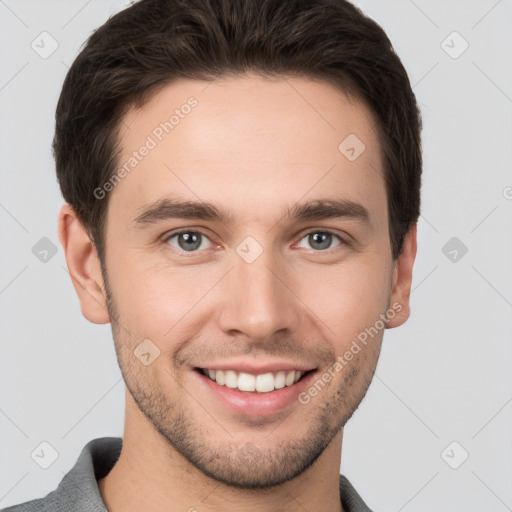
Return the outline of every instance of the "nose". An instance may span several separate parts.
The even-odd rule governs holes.
[[[284,262],[275,257],[272,250],[268,249],[263,251],[256,260],[249,262],[235,253],[233,260],[234,267],[222,282],[222,288],[219,292],[222,298],[218,304],[217,315],[219,326],[225,334],[244,335],[253,342],[263,343],[272,339],[277,333],[288,336],[299,328],[301,316],[300,306],[301,302],[294,293],[292,280]]]

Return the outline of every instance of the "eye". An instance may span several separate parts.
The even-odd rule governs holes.
[[[336,245],[340,245],[345,242],[341,237],[333,233],[326,231],[314,231],[305,235],[301,240],[306,240],[315,250],[322,251],[333,247],[330,247],[333,240],[333,237],[339,239],[340,243]],[[300,248],[304,246],[299,245]]]
[[[165,238],[164,242],[168,243],[180,251],[190,252],[194,252],[198,249],[205,249],[209,247],[209,245],[205,245],[205,241],[210,240],[205,235],[197,231],[183,231],[172,234]]]

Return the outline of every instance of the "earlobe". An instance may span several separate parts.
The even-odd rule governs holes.
[[[403,250],[395,262],[389,307],[394,309],[396,313],[394,317],[389,319],[386,327],[391,328],[400,326],[409,318],[410,312],[410,297],[412,278],[412,272],[417,250],[417,224],[415,223],[408,232],[404,240]]]
[[[99,324],[109,323],[110,320],[106,303],[106,298],[100,264],[95,247],[73,208],[66,202],[60,210],[58,218],[58,230],[59,238],[65,254],[68,270],[80,302],[82,314],[91,322]]]

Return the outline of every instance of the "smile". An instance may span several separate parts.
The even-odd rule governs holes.
[[[268,372],[256,375],[249,373],[232,370],[209,369],[200,368],[198,370],[204,375],[219,385],[245,392],[256,392],[265,393],[291,386],[297,382],[308,372],[299,370]]]

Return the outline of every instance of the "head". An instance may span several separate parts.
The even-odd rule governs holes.
[[[68,72],[58,104],[53,147],[59,183],[66,203],[59,216],[59,234],[84,316],[94,323],[111,323],[117,357],[129,394],[129,403],[170,447],[211,478],[236,487],[261,488],[281,484],[308,469],[322,454],[359,405],[369,386],[378,360],[384,329],[401,325],[409,316],[409,294],[416,248],[416,223],[419,215],[421,170],[420,116],[406,72],[381,27],[343,0],[268,0],[141,0],[114,16],[94,32]],[[306,370],[300,396],[285,407],[259,414],[226,407],[200,370],[249,364],[253,368],[269,364]]]

